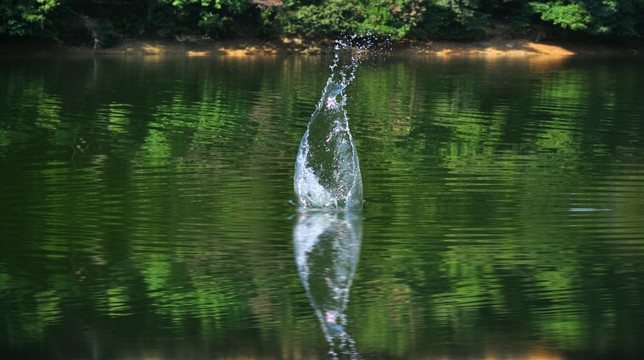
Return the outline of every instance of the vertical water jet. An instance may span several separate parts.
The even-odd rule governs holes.
[[[331,72],[315,110],[312,115],[300,144],[295,166],[294,187],[298,205],[304,208],[325,208],[342,209],[361,208],[363,199],[362,181],[357,151],[349,126],[349,120],[345,107],[347,100],[345,89],[354,79],[364,53],[373,44],[370,38],[351,36],[344,40],[336,40],[334,58],[330,66]]]
[[[357,266],[362,236],[362,207],[363,197],[362,180],[357,151],[349,126],[349,120],[345,107],[347,100],[345,89],[353,80],[364,55],[374,42],[374,37],[364,37],[352,36],[336,42],[333,62],[330,66],[331,72],[315,110],[312,115],[300,144],[295,166],[294,188],[300,210],[298,218],[293,230],[293,238],[296,262],[301,280],[330,347],[329,353],[333,359],[343,358],[360,359],[354,341],[345,329],[347,322],[345,312],[349,299],[349,292]]]

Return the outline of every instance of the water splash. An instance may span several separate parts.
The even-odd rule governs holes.
[[[376,41],[375,37],[369,36],[363,37],[351,36],[335,42],[334,60],[330,66],[331,72],[316,108],[312,115],[300,145],[295,165],[294,188],[300,206],[298,219],[293,231],[293,237],[296,262],[301,280],[330,347],[329,353],[333,359],[338,359],[338,355],[352,359],[360,359],[354,341],[345,329],[347,322],[345,312],[349,297],[349,292],[356,269],[362,236],[362,221],[361,212],[363,197],[362,180],[357,151],[349,127],[349,120],[345,107],[347,100],[345,89],[353,80],[363,57]]]
[[[364,55],[375,42],[374,37],[360,37],[354,35],[335,42],[333,62],[330,66],[331,72],[316,108],[312,115],[300,145],[295,165],[294,188],[299,206],[306,208],[358,208],[362,206],[363,196],[362,182],[357,150],[349,128],[349,119],[345,108],[347,97],[344,91],[353,80]]]
[[[340,210],[316,209],[300,209],[298,218],[293,231],[293,238],[296,262],[300,279],[310,300],[330,348],[331,359],[345,358],[360,359],[354,341],[345,329],[347,322],[345,312],[349,299],[349,293],[358,262],[362,237],[362,218],[359,212]]]

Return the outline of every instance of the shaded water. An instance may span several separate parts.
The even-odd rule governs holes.
[[[293,199],[293,166],[302,134],[328,77],[329,57],[174,58],[168,57],[89,58],[0,58],[0,358],[260,358],[273,359],[326,358],[329,345],[303,283],[295,241],[302,218],[288,201]],[[486,60],[395,57],[384,63],[362,68],[347,91],[347,111],[360,157],[365,202],[357,243],[337,248],[352,279],[343,325],[363,358],[403,359],[448,358],[636,359],[644,356],[641,334],[644,330],[644,114],[641,58]],[[307,281],[321,289],[321,271]],[[339,218],[338,229],[351,223]]]

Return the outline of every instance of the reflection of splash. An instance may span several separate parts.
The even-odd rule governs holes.
[[[354,359],[359,358],[354,341],[345,330],[346,320],[345,311],[349,298],[349,292],[357,266],[362,236],[362,219],[360,213],[343,210],[307,210],[301,209],[293,231],[293,237],[296,261],[300,278],[320,323],[326,338],[331,348],[330,353],[336,360],[339,353]]]

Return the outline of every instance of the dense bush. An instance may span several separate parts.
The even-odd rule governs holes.
[[[0,36],[33,36],[58,39],[84,38],[78,34],[92,33],[86,40],[96,42],[97,37],[110,38],[100,45],[106,46],[121,34],[157,36],[193,35],[215,38],[242,36],[277,36],[291,34],[312,37],[333,37],[340,33],[369,33],[397,38],[406,37],[452,39],[472,39],[484,37],[488,29],[499,23],[509,24],[515,33],[529,33],[534,27],[560,29],[560,33],[575,33],[611,39],[641,39],[644,35],[644,0],[130,0],[116,1],[82,0],[3,0],[0,4]],[[98,27],[90,28],[91,23],[101,25],[103,35],[96,33]]]
[[[411,30],[410,35],[416,38],[449,39],[470,39],[480,37],[481,29],[473,28],[469,26],[464,22],[460,21],[458,15],[453,11],[450,8],[436,5],[431,5],[426,8],[423,20],[416,27]]]
[[[359,31],[359,25],[364,17],[362,8],[356,1],[336,0],[328,0],[316,4],[300,5],[293,1],[289,4],[285,5],[281,17],[285,31],[308,35],[321,36],[342,33],[354,33]]]
[[[3,0],[0,4],[0,34],[6,34],[10,36],[31,36],[50,37],[55,36],[53,23],[56,19],[54,14],[60,4],[58,0]]]
[[[422,20],[425,8],[422,4],[422,0],[399,0],[395,1],[389,0],[372,0],[365,3],[365,18],[360,28],[364,32],[369,32],[380,35],[390,34],[393,38],[398,38],[406,36],[413,28],[417,27]]]

